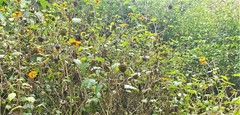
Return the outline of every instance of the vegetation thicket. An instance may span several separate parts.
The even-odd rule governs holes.
[[[229,114],[240,115],[240,60],[239,56],[240,49],[239,45],[240,39],[240,2],[236,0],[0,0],[0,105],[0,114],[5,115],[33,115],[51,114],[74,115],[121,115],[126,114],[149,115],[171,115],[194,114]]]

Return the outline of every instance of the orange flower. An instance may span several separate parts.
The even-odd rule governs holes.
[[[40,47],[37,48],[38,52],[39,53],[43,53],[43,49]]]
[[[73,38],[71,39],[69,39],[69,43],[72,44],[77,48],[81,43],[81,41],[78,41]]]
[[[204,57],[200,57],[199,60],[200,64],[203,65],[207,64],[206,58]]]
[[[168,81],[170,79],[166,77],[164,77],[163,76],[162,81]]]
[[[32,71],[28,73],[28,77],[32,79],[33,79],[37,76],[37,72],[36,71]]]
[[[12,16],[14,19],[19,18],[22,16],[22,12],[16,12],[12,14]]]

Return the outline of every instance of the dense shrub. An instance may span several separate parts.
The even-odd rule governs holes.
[[[109,114],[152,114],[156,115],[161,114],[240,114],[239,79],[239,43],[240,39],[239,12],[239,5],[237,0],[214,1],[210,0],[174,0],[170,1],[140,0],[69,0],[65,1],[45,0],[30,1],[20,0],[9,1],[3,0],[0,4],[0,81],[0,108],[1,114]]]

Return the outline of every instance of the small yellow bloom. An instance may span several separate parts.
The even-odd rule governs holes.
[[[100,2],[100,0],[94,0],[94,2],[95,4],[99,4]]]
[[[0,11],[5,12],[5,8],[0,8]]]
[[[143,16],[139,16],[138,19],[142,21],[146,18]]]
[[[43,49],[40,47],[37,48],[38,52],[39,53],[43,53]]]
[[[203,65],[207,64],[206,58],[204,57],[200,57],[199,60],[199,62]]]
[[[19,0],[14,0],[15,3],[19,3],[21,1]]]
[[[52,49],[53,54],[54,53],[58,52],[58,51],[54,46]]]
[[[174,28],[174,26],[172,25],[168,25],[169,28]]]
[[[203,88],[204,90],[208,89],[208,85],[204,85]]]
[[[166,77],[164,77],[163,76],[162,81],[168,81],[170,79]]]
[[[22,12],[16,12],[12,14],[12,16],[14,19],[19,18],[22,16]]]
[[[18,33],[18,36],[21,37],[22,37],[22,34]]]
[[[135,15],[133,13],[129,13],[128,16],[130,16],[130,17]]]
[[[81,36],[85,36],[86,34],[86,32],[81,32],[81,34],[80,32]]]
[[[129,25],[125,23],[124,24],[120,24],[120,27],[128,27]]]
[[[163,23],[167,23],[168,21],[167,20],[163,20]]]
[[[32,79],[33,79],[37,76],[37,72],[35,71],[31,71],[30,73],[29,71],[28,77]]]
[[[53,74],[53,70],[50,68],[49,67],[48,72],[49,74]]]
[[[72,44],[77,48],[81,43],[81,41],[78,41],[73,38],[71,40],[70,38],[68,42],[71,44]]]
[[[66,1],[61,4],[59,5],[62,7],[66,7],[67,6],[67,2]]]
[[[26,33],[29,34],[32,32],[28,29],[26,29]]]

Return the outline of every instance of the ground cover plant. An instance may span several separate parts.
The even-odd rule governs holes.
[[[240,2],[235,0],[121,0],[0,0],[0,103],[0,114],[19,115],[40,115],[44,114],[81,115],[121,115],[125,114],[148,115],[169,115],[202,114],[216,115],[221,114],[240,115],[240,60],[239,56],[240,49],[239,45],[240,39]]]

